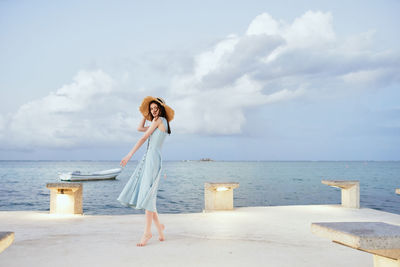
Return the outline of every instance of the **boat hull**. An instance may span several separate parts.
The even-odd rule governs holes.
[[[100,178],[96,177],[97,178],[91,177],[73,177],[67,178],[69,177],[63,178],[60,179],[63,181],[91,181],[108,180],[115,180],[116,178],[116,176],[108,178],[102,178],[104,177]]]
[[[79,172],[65,173],[61,173],[59,176],[62,181],[89,181],[110,180],[114,180],[121,173],[122,169],[112,169],[114,170],[102,171],[97,173],[87,174],[82,174]]]

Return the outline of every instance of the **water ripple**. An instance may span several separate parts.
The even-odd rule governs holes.
[[[339,162],[198,162],[194,161],[186,162],[171,162],[165,161],[163,165],[162,175],[166,174],[168,179],[161,179],[159,189],[157,204],[158,211],[162,213],[176,213],[201,212],[204,207],[204,182],[240,182],[240,187],[234,190],[234,199],[236,207],[245,206],[327,204],[340,203],[340,190],[321,184],[321,179],[344,180],[356,179],[360,181],[360,192],[361,206],[400,214],[400,196],[395,194],[394,190],[399,187],[400,162]],[[5,210],[49,210],[50,191],[46,187],[46,183],[59,181],[56,173],[64,171],[79,170],[86,172],[115,168],[120,163],[117,161],[0,161],[0,209]],[[84,199],[84,214],[121,214],[144,213],[142,211],[124,207],[119,204],[116,199],[138,163],[131,161],[117,180],[112,180],[83,183]]]

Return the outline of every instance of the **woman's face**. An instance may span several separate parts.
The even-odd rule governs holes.
[[[152,103],[150,106],[150,111],[153,117],[158,117],[159,115],[160,110],[159,109],[158,105],[156,103]]]

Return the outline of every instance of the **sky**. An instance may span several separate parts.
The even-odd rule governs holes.
[[[390,0],[374,1],[142,1],[22,1],[0,0],[0,160],[121,160],[142,135],[136,130],[141,118],[138,108],[143,98],[149,95],[161,97],[176,111],[171,125],[172,134],[164,141],[163,154],[164,160],[179,160],[207,158],[218,160],[400,160],[400,37],[398,30],[400,23],[400,1]],[[141,158],[145,145],[133,158]]]

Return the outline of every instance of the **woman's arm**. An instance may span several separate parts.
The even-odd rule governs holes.
[[[146,121],[147,120],[143,117],[137,129],[137,130],[141,132],[145,132],[147,131],[149,127],[144,126]]]
[[[159,125],[161,123],[161,119],[159,118],[155,119],[154,118],[151,124],[150,127],[146,127],[148,128],[141,138],[139,139],[135,145],[127,155],[121,160],[120,165],[124,167],[125,167],[127,163],[134,154],[148,138],[154,131]]]

